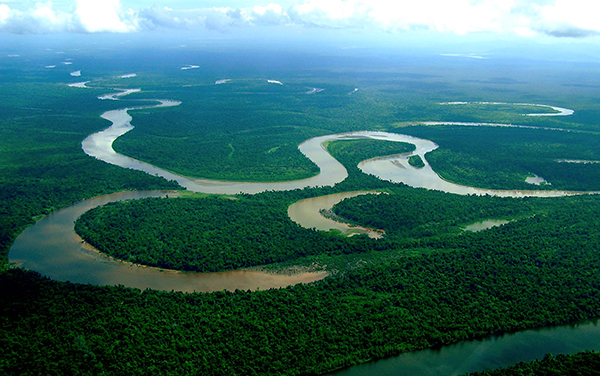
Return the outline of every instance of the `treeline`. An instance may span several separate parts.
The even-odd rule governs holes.
[[[596,375],[600,374],[600,352],[587,351],[571,355],[562,355],[553,356],[549,354],[544,359],[531,362],[521,362],[514,366],[499,370],[473,373],[469,376],[484,376],[539,375]]]

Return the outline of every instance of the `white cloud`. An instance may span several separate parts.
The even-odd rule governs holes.
[[[594,2],[579,0],[571,0],[567,1],[563,0],[557,0],[554,5],[546,5],[541,8],[541,15],[543,19],[554,23],[571,25],[578,28],[600,31],[600,23],[598,18],[600,15],[600,2],[594,1]]]
[[[186,27],[190,23],[185,18],[181,18],[170,8],[155,5],[152,7],[141,10],[138,15],[138,22],[141,28],[153,30],[159,28],[164,28],[177,29]]]
[[[131,10],[123,11],[119,0],[76,0],[72,12],[55,10],[51,2],[44,3],[40,2],[36,3],[34,7],[26,10],[12,9],[7,4],[0,4],[0,31],[15,33],[40,33],[63,32],[124,32],[140,30],[137,24],[137,15]]]
[[[253,24],[258,25],[278,25],[285,24],[289,22],[289,18],[286,13],[284,9],[280,4],[271,3],[266,6],[254,6],[249,13],[249,19]]]
[[[36,21],[34,22],[40,30],[63,31],[66,25],[70,25],[72,20],[70,15],[63,13],[57,13],[52,9],[52,5],[49,1],[48,3],[37,3],[31,13],[31,18]]]
[[[119,0],[76,0],[75,7],[76,7],[75,14],[78,18],[84,30],[88,32],[125,32],[134,31],[138,29],[136,17],[135,13],[131,10],[124,12],[123,11]]]
[[[600,1],[594,0],[415,0],[306,0],[301,3],[291,6],[288,11],[291,19],[296,23],[314,26],[331,27],[377,28],[389,31],[401,31],[424,30],[462,34],[474,32],[511,33],[523,36],[533,36],[541,34],[576,37],[581,36],[594,35],[600,31],[600,23],[597,18],[600,13]]]
[[[303,0],[276,2],[258,6],[248,1],[243,3],[248,5],[240,8],[227,6],[227,2],[223,1],[224,6],[184,10],[172,8],[159,4],[143,9],[124,9],[120,0],[74,0],[73,6],[56,10],[51,2],[35,4],[32,9],[12,9],[6,4],[0,4],[0,31],[19,33],[72,32],[130,32],[163,28],[185,28],[204,27],[208,29],[225,30],[241,27],[256,27],[291,24],[325,28],[352,28],[369,30],[374,29],[394,32],[426,30],[444,33],[466,34],[475,32],[506,33],[529,37],[542,34],[557,36],[579,37],[600,34],[600,23],[596,18],[600,13],[600,1],[594,0],[390,0]]]
[[[10,9],[6,4],[0,4],[0,23],[4,24],[10,15],[11,10]]]
[[[289,7],[290,18],[296,23],[313,26],[339,28],[348,27],[363,27],[370,26],[372,19],[369,14],[374,8],[363,1],[351,0],[307,0],[303,3]],[[394,3],[390,2],[390,5]]]
[[[291,7],[292,18],[297,22],[314,25],[333,27],[347,26],[360,27],[375,27],[390,31],[413,30],[429,30],[462,34],[470,32],[489,31],[503,31],[504,26],[510,19],[514,1],[510,0],[454,0],[450,1],[430,0],[398,0],[393,2],[384,0],[318,0],[308,0],[301,4]]]
[[[53,11],[51,3],[36,3],[34,7],[27,11],[23,11],[11,9],[7,4],[0,4],[0,31],[7,31],[13,33],[32,33],[68,31],[71,27],[72,21],[72,17],[68,14],[61,12],[57,13]]]
[[[600,33],[600,24],[598,17],[600,14],[600,2],[584,0],[556,0],[555,4],[546,4],[539,7],[538,17],[534,26],[537,31],[556,36],[576,37],[581,36],[595,35]]]

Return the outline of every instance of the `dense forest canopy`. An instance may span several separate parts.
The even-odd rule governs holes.
[[[384,130],[427,138],[441,146],[425,158],[443,178],[460,184],[503,189],[533,189],[598,190],[600,164],[563,162],[567,160],[600,161],[596,67],[499,58],[482,62],[464,61],[436,55],[391,57],[379,60],[359,55],[300,55],[248,50],[241,56],[222,48],[170,51],[137,48],[118,53],[108,47],[100,60],[94,45],[60,55],[42,48],[16,57],[1,57],[0,150],[0,343],[0,373],[9,374],[319,374],[365,361],[494,334],[600,317],[600,261],[598,257],[600,196],[594,195],[545,199],[460,196],[389,183],[361,173],[356,166],[363,159],[412,151],[411,145],[370,140],[340,141],[325,146],[347,168],[350,177],[334,187],[224,197],[191,195],[174,199],[153,199],[114,204],[88,212],[77,222],[77,230],[100,249],[123,260],[189,271],[214,271],[259,266],[275,271],[290,265],[318,267],[331,272],[323,281],[264,291],[224,291],[207,294],[191,294],[56,282],[8,263],[8,252],[15,238],[38,218],[86,198],[121,190],[179,189],[176,183],[140,172],[114,166],[89,157],[80,149],[83,138],[110,125],[99,116],[108,110],[149,103],[154,98],[180,100],[178,107],[132,111],[134,129],[115,143],[117,151],[185,175],[214,179],[279,181],[309,177],[319,172],[296,148],[309,137],[361,130]],[[387,194],[362,196],[343,201],[333,209],[339,217],[356,224],[386,230],[382,240],[302,229],[287,218],[287,206],[306,197],[373,188]],[[454,101],[549,104],[576,110],[571,117],[528,117],[521,114],[548,112],[549,108],[518,105],[444,105]],[[422,125],[427,121],[494,122],[566,130]],[[505,219],[509,223],[474,233],[463,231],[465,225],[485,219]],[[139,88],[143,90],[115,102],[96,99],[118,88]],[[557,360],[571,368],[597,363],[593,353]],[[524,182],[533,173],[550,183],[539,187]],[[192,58],[202,62],[201,69],[181,70]],[[66,86],[79,81],[91,81],[83,88]],[[81,69],[81,78],[69,75]]]

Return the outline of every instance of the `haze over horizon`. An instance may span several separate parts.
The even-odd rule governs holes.
[[[596,43],[600,40],[600,24],[595,17],[600,11],[600,2],[591,0],[424,0],[417,2],[403,0],[397,1],[335,0],[213,1],[169,0],[156,2],[152,0],[62,0],[44,2],[4,0],[0,4],[0,32],[15,34],[82,33],[128,33],[173,30],[188,30],[200,35],[258,32],[265,37],[272,35],[295,35],[300,27],[326,34],[341,30],[368,34],[382,32],[404,37],[412,33],[430,32],[440,35],[496,37],[542,41],[565,38],[569,40],[582,39]]]

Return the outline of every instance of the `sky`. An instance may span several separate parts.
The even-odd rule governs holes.
[[[411,33],[427,32],[443,35],[465,36],[470,35],[491,35],[528,39],[576,39],[600,42],[600,0],[366,0],[282,0],[278,1],[244,0],[60,0],[51,1],[0,0],[0,33],[10,34],[95,33],[148,33],[167,30],[190,30],[199,33],[225,33],[261,30],[263,34],[274,33],[280,34],[300,28],[323,31],[380,32],[407,35]]]

